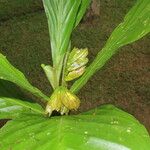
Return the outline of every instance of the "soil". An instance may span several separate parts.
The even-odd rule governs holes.
[[[82,101],[81,106],[77,113],[91,109],[103,104],[111,103],[128,112],[135,116],[139,121],[145,125],[150,133],[150,103],[149,99],[150,95],[150,67],[149,69],[150,62],[149,57],[150,37],[147,36],[132,44],[124,47],[105,65],[102,70],[96,73],[89,81],[84,88],[80,91],[78,95]],[[13,64],[28,76],[31,83],[39,88],[48,94],[51,89],[40,67],[41,62],[46,64],[50,62],[51,58],[49,54],[49,38],[46,18],[44,12],[38,12],[15,18],[1,23],[0,28],[0,44],[1,42],[0,48]],[[74,32],[72,36],[72,46],[81,47],[88,47],[90,52],[89,57],[91,62],[93,60],[99,50],[103,47],[114,28],[121,22],[124,16],[131,6],[134,4],[135,0],[122,0],[124,1],[116,0],[101,0],[100,9],[100,16],[97,17],[87,18],[82,22]]]

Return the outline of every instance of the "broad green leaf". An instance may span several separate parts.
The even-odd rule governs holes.
[[[21,91],[19,87],[18,87],[14,84],[8,81],[4,80],[0,80],[0,97],[8,97],[23,98],[24,100],[25,96],[22,91]]]
[[[43,100],[47,100],[48,98],[47,96],[43,94],[40,90],[35,87],[31,85],[22,72],[21,72],[13,66],[10,63],[6,58],[7,57],[3,56],[0,52],[0,79],[5,80],[12,82],[17,85],[30,92],[36,96],[37,96],[43,99]]]
[[[35,113],[33,112],[38,113],[44,113],[44,112],[40,106],[38,104],[34,103],[27,102],[24,100],[27,100],[26,96],[22,93],[23,92],[12,83],[4,80],[0,80],[0,119],[11,119],[18,116],[23,113]]]
[[[1,150],[13,149],[14,150],[30,149],[43,150],[96,150],[149,150],[150,146],[150,138],[145,128],[132,116],[118,109],[113,106],[107,105],[108,106],[103,106],[92,111],[78,115],[70,116],[57,117],[47,118],[41,117],[37,115],[23,116],[14,120],[8,122],[0,131],[0,146]]]
[[[86,70],[86,71],[83,76],[74,83],[71,89],[71,91],[75,92],[75,93],[79,91],[82,87],[89,79],[94,73],[104,66],[107,61],[116,53],[119,48],[123,46],[133,42],[141,38],[145,35],[150,32],[150,1],[148,0],[138,0],[134,7],[131,9],[125,17],[124,20],[124,22],[119,25],[113,32],[107,42],[104,48],[99,52],[97,56],[93,62]]]
[[[44,114],[44,112],[40,105],[34,103],[28,102],[18,99],[12,98],[0,97],[0,119],[11,119],[19,116],[20,114],[25,113],[30,113],[34,112],[37,113]]]
[[[24,95],[19,88],[18,88],[12,83],[7,81],[1,80],[0,81],[0,119],[11,119],[18,116],[23,113],[31,113],[33,112],[40,113],[44,112],[40,106],[35,103],[31,103],[24,101],[28,99],[24,96]]]

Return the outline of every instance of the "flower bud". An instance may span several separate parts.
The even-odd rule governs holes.
[[[78,69],[68,73],[69,74],[65,77],[65,81],[70,81],[75,79],[81,76],[85,71],[85,67],[84,66]]]
[[[87,48],[83,49],[74,48],[70,53],[69,56],[67,63],[67,65],[65,71],[65,81],[70,81],[75,79],[79,77],[85,72],[86,64],[88,63],[88,59],[87,57],[88,53],[88,49]]]
[[[79,59],[73,63],[68,67],[68,71],[72,71],[80,68],[88,63],[88,58],[81,58]]]
[[[86,58],[88,54],[88,49],[87,48],[83,49],[74,48],[69,55],[68,63],[66,64],[70,65],[79,59]],[[68,67],[69,67],[69,66],[68,65]]]

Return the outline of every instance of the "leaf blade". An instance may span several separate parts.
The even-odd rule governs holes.
[[[74,26],[76,15],[78,11],[79,5],[80,7],[81,0],[72,1],[64,0],[63,1],[57,0],[44,0],[43,2],[45,10],[48,20],[48,25],[50,34],[51,44],[52,54],[53,62],[54,64],[59,62],[60,57],[62,57],[66,51],[69,45],[70,39],[71,34]]]
[[[82,0],[79,11],[77,15],[75,26],[76,27],[78,25],[86,11],[86,10],[90,4],[91,2],[91,0]]]
[[[88,150],[104,150],[108,149],[115,150],[139,150],[143,149],[145,150],[149,150],[150,143],[150,138],[145,128],[132,116],[114,107],[114,106],[107,105],[98,108],[89,112],[74,116],[54,117],[50,119],[33,115],[29,116],[23,116],[22,118],[18,118],[14,120],[7,123],[0,131],[0,138],[2,139],[0,142],[2,150],[7,149],[9,146],[15,150],[28,148],[29,149],[43,150],[44,149],[46,150],[50,148],[53,149],[60,149],[64,150],[68,149],[81,150],[87,149]],[[140,144],[137,144],[137,141],[140,141]]]
[[[6,58],[5,56],[0,53],[0,79],[5,80],[12,82],[17,85],[26,90],[30,92],[36,96],[37,96],[43,99],[43,100],[47,100],[49,98],[44,94],[40,91],[40,90],[35,87],[31,85],[22,72],[20,71],[10,64],[10,63]]]
[[[44,114],[44,112],[41,106],[35,103],[27,102],[28,101],[23,101],[19,99],[14,98],[0,97],[0,119],[11,119],[17,117],[21,114],[24,113],[28,113],[33,111],[34,112],[40,114]]]
[[[119,25],[113,32],[107,42],[104,48],[98,53],[96,57],[92,63],[87,69],[81,78],[76,81],[71,88],[71,91],[75,93],[77,93],[89,79],[93,74],[103,67],[108,60],[117,52],[118,48],[119,48],[127,44],[129,44],[139,39],[145,35],[150,32],[150,4],[149,0],[139,0],[127,14],[125,17],[124,22]]]
[[[57,80],[55,85],[59,85],[61,76],[61,72],[63,68],[63,64],[65,56],[67,51],[69,51],[70,39],[71,34],[74,27],[76,16],[78,12],[79,7],[81,3],[81,0],[61,0],[63,1],[57,0],[44,0],[43,3],[45,10],[46,15],[48,20],[48,25],[50,38],[51,50],[52,55],[53,67],[55,70],[55,76]]]

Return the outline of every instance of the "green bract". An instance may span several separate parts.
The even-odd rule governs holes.
[[[0,131],[0,150],[6,150],[10,149],[15,150],[31,149],[42,150],[94,150],[150,150],[150,138],[145,128],[132,116],[110,105],[100,107],[89,112],[71,116],[62,116],[49,118],[53,111],[58,111],[61,115],[68,114],[70,110],[74,110],[78,109],[80,102],[79,98],[75,95],[96,71],[102,68],[107,61],[117,52],[120,47],[131,43],[141,38],[145,35],[150,32],[150,0],[138,0],[134,7],[128,12],[123,21],[112,33],[105,46],[97,55],[93,62],[87,67],[88,57],[87,59],[88,49],[84,49],[74,48],[71,52],[71,35],[74,29],[79,23],[91,1],[92,0],[43,0],[45,10],[48,21],[48,25],[50,36],[50,40],[52,56],[52,64],[45,65],[41,65],[53,89],[52,95],[47,96],[37,88],[31,85],[22,72],[17,69],[0,53],[0,79],[8,81],[13,83],[41,99],[39,103],[33,102],[20,98],[20,96],[14,94],[15,90],[12,88],[6,91],[9,97],[0,97],[0,119],[12,119]],[[75,79],[80,78],[74,82],[70,89],[69,88],[67,82]]]
[[[68,57],[68,59],[66,63],[67,63],[65,70],[65,79],[66,81],[70,81],[75,79],[81,76],[85,71],[85,66],[88,62],[88,58],[87,57],[88,53],[88,49],[82,49],[74,48],[70,53]]]

